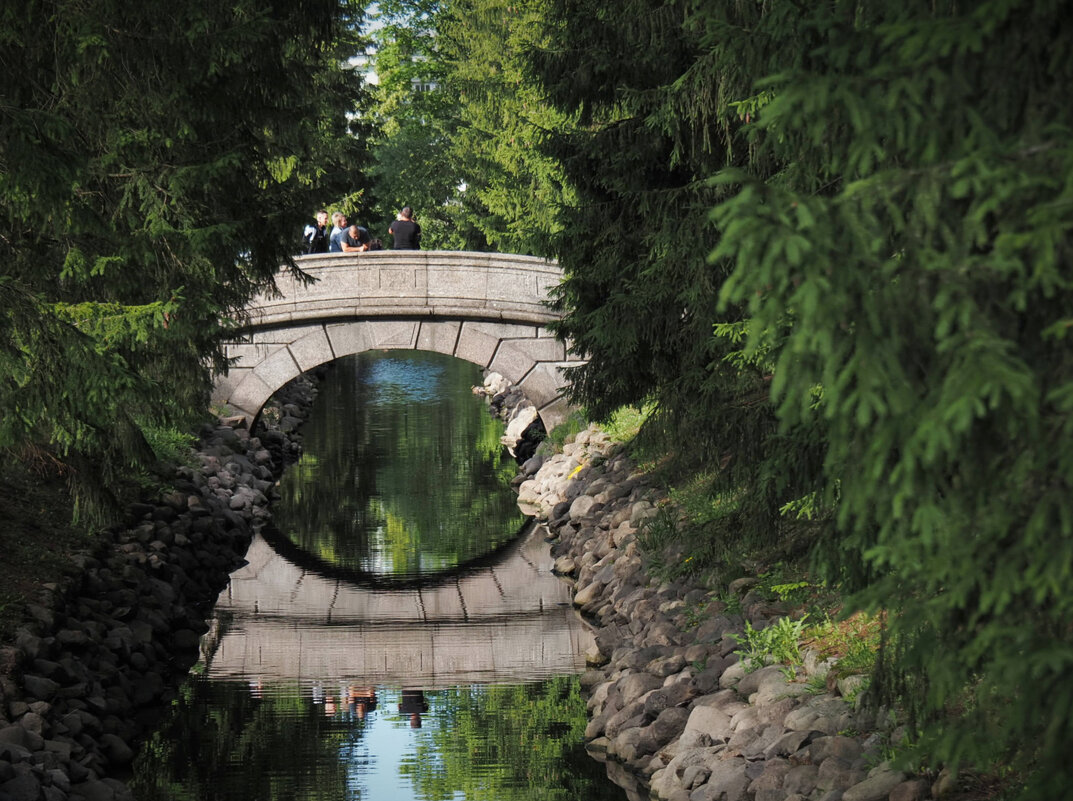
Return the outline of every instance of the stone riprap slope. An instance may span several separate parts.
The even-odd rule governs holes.
[[[114,531],[111,544],[98,553],[79,557],[77,573],[67,585],[48,587],[39,601],[27,610],[28,621],[13,644],[0,650],[0,661],[14,669],[0,679],[0,801],[109,801],[134,798],[125,781],[140,743],[151,731],[197,657],[215,599],[244,554],[254,531],[269,517],[268,506],[277,472],[300,449],[295,431],[314,395],[310,382],[290,389],[306,398],[301,404],[285,404],[275,415],[279,425],[257,437],[228,425],[206,426],[194,466],[179,468],[173,482],[174,490],[156,502],[134,504],[129,511],[131,523]]]
[[[746,622],[760,629],[788,611],[748,590],[753,582],[739,581],[730,589],[740,597],[741,613],[733,613],[707,589],[680,583],[658,583],[648,575],[637,534],[665,501],[602,431],[590,427],[553,457],[535,456],[524,465],[518,490],[520,503],[548,524],[556,570],[575,581],[574,603],[596,628],[596,641],[583,682],[587,690],[590,719],[586,733],[592,750],[601,751],[641,781],[640,794],[675,801],[923,801],[941,788],[923,779],[910,777],[881,762],[881,747],[892,732],[875,730],[876,713],[858,712],[836,689],[826,690],[823,679],[832,662],[809,658],[803,671],[772,664],[748,671],[735,652]]]

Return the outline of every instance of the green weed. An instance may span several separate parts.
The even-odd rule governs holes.
[[[763,629],[754,629],[750,623],[746,621],[744,634],[732,636],[744,647],[736,650],[740,657],[755,669],[771,660],[777,663],[793,666],[802,665],[803,659],[800,649],[800,641],[807,624],[807,616],[796,620],[788,617],[780,618]]]
[[[575,410],[562,422],[551,430],[545,439],[540,445],[538,450],[546,454],[561,451],[565,442],[587,428],[589,424],[582,412]]]
[[[167,464],[181,465],[190,462],[192,458],[190,452],[196,438],[191,434],[174,429],[149,424],[143,426],[142,431],[155,456],[158,460]]]
[[[871,673],[874,667],[882,636],[882,617],[859,613],[841,621],[835,621],[828,617],[823,622],[807,628],[804,639],[823,657],[834,657],[838,662],[833,669],[838,676]]]

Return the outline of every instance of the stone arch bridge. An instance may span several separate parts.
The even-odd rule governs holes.
[[[560,370],[572,362],[565,349],[544,327],[558,316],[545,305],[550,288],[560,283],[561,271],[557,264],[540,258],[507,254],[443,251],[380,251],[366,253],[305,256],[296,261],[316,281],[306,285],[288,274],[278,280],[281,297],[259,296],[250,303],[242,340],[228,343],[225,350],[234,363],[228,373],[217,378],[212,400],[227,405],[251,422],[274,392],[301,373],[343,356],[378,349],[417,349],[449,354],[503,375],[527,395],[549,430],[564,419],[570,408],[562,396],[564,381]]]

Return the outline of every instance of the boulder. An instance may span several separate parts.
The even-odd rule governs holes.
[[[903,772],[892,770],[887,766],[882,765],[877,768],[863,781],[847,789],[843,794],[843,801],[887,801],[891,792],[907,778]]]

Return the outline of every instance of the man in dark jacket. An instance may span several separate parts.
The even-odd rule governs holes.
[[[316,213],[316,223],[305,226],[304,234],[305,253],[309,254],[320,253],[327,253],[329,246],[328,211],[322,210]]]

